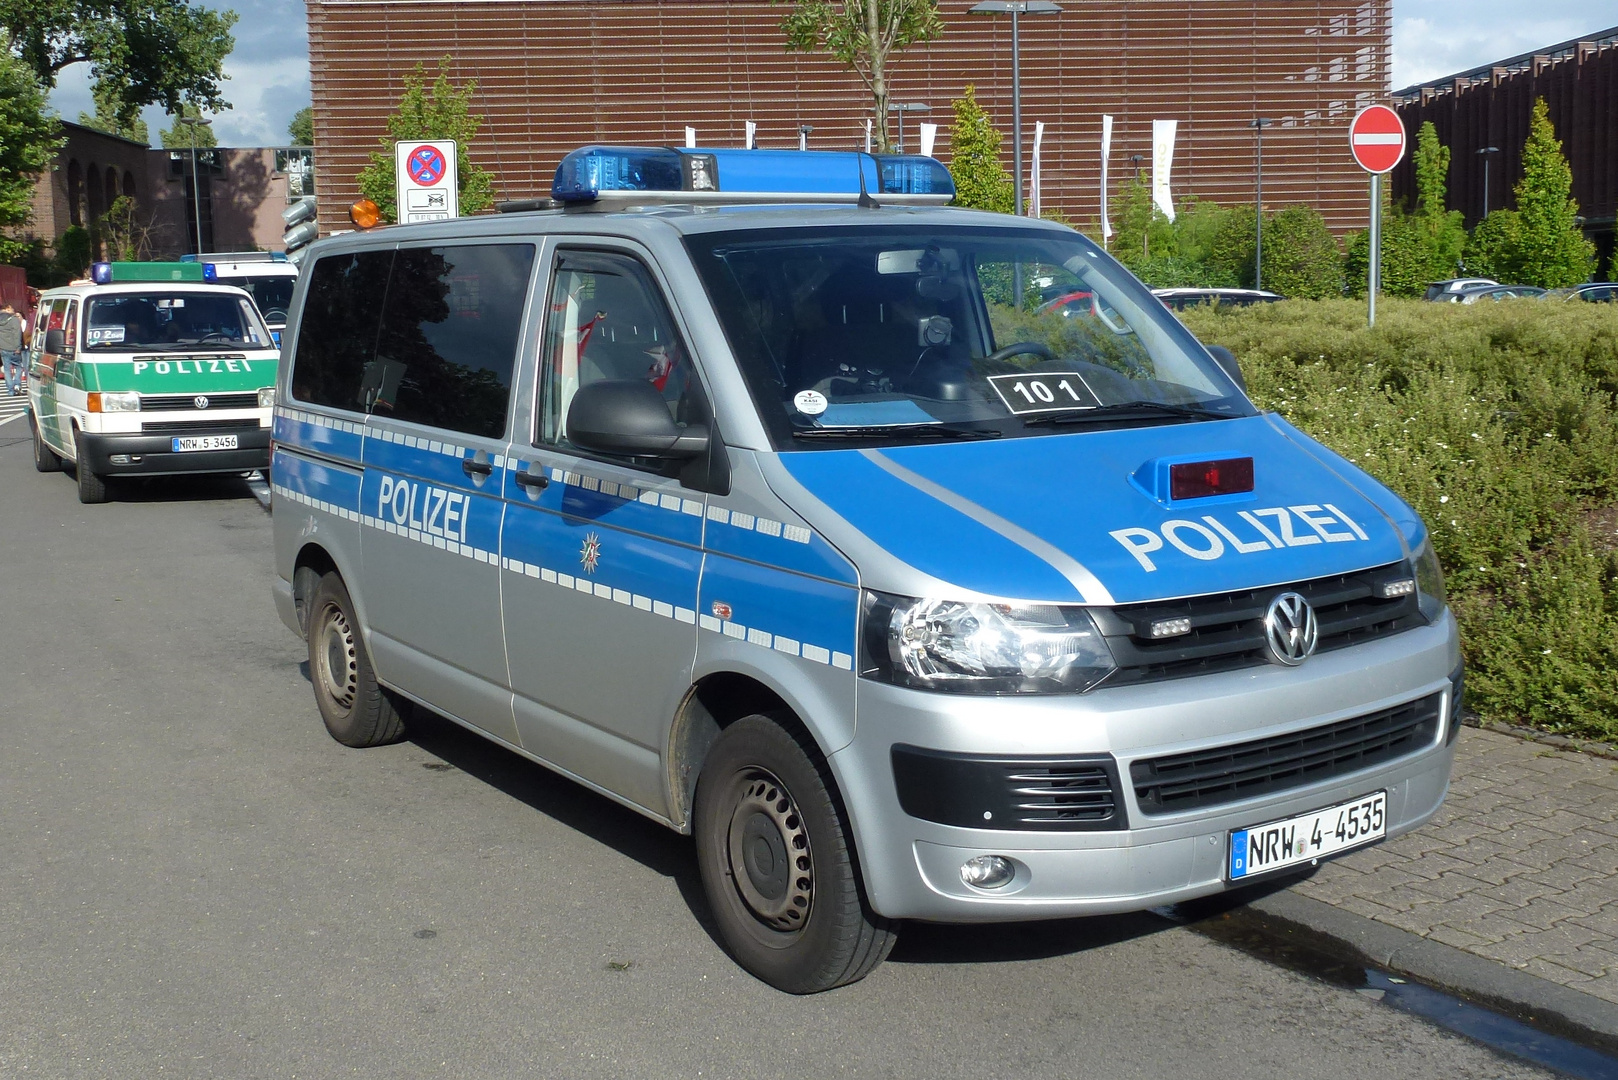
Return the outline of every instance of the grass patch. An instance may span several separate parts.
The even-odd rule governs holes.
[[[1254,402],[1280,414],[1398,491],[1428,522],[1447,579],[1450,603],[1461,625],[1471,705],[1486,716],[1554,732],[1618,739],[1618,380],[1618,310],[1608,305],[1523,301],[1469,306],[1381,300],[1375,330],[1367,330],[1363,302],[1286,301],[1231,311],[1196,310],[1181,316],[1202,341],[1228,346],[1241,358]]]

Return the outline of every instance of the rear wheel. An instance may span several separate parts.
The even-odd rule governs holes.
[[[77,460],[75,464],[75,474],[77,481],[79,502],[87,504],[104,503],[107,499],[107,486],[105,478],[95,473],[90,465],[85,439],[82,432],[75,432],[75,449]]]
[[[342,744],[353,747],[369,747],[398,741],[406,731],[401,709],[390,694],[378,684],[360,633],[352,602],[341,577],[332,571],[321,578],[309,602],[308,639],[309,671],[318,707],[330,735]]]
[[[896,939],[895,924],[871,911],[858,878],[851,837],[817,750],[768,717],[754,714],[725,728],[711,749],[699,779],[694,806],[694,832],[703,885],[724,945],[744,968],[772,986],[791,993],[815,993],[862,979],[888,955]]]
[[[41,473],[59,472],[62,468],[63,461],[45,442],[36,420],[31,423],[33,439],[34,464],[37,471]]]

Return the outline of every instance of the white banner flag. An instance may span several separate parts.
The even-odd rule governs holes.
[[[1174,145],[1178,120],[1153,120],[1152,125],[1152,198],[1155,205],[1171,223],[1175,218],[1170,182]]]
[[[865,135],[864,152],[868,154],[872,153],[873,139],[873,122],[869,117],[865,121]]]
[[[1104,242],[1110,239],[1113,233],[1109,218],[1108,207],[1109,179],[1109,162],[1113,128],[1113,116],[1103,113],[1102,122],[1100,201],[1100,211],[1101,225]]]
[[[1041,216],[1041,179],[1042,145],[1045,124],[1041,121],[1036,121],[1032,150],[1030,181],[1029,215],[1036,218]]]
[[[745,137],[744,148],[749,149],[754,149],[756,144],[756,134],[757,126],[754,121],[749,120],[745,122]]]
[[[685,126],[685,147],[694,149],[697,145],[697,139],[696,128],[692,126]]]
[[[931,123],[920,123],[920,155],[928,157],[932,157],[939,125]]]

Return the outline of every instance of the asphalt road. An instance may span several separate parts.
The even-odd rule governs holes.
[[[443,721],[418,722],[409,742],[364,752],[342,748],[324,734],[302,666],[303,648],[271,610],[270,521],[240,480],[170,481],[130,489],[109,506],[81,507],[68,478],[34,473],[22,420],[0,429],[0,1077],[878,1077],[1242,1078],[1536,1077],[1545,1075],[1353,992],[1280,969],[1150,915],[1004,927],[909,927],[892,959],[862,983],[808,999],[781,995],[738,970],[710,937],[689,842]]]

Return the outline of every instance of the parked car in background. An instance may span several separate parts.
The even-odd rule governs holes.
[[[1428,284],[1423,299],[1430,301],[1445,301],[1453,299],[1452,294],[1458,293],[1470,288],[1499,285],[1499,281],[1484,277],[1467,277],[1442,280]]]
[[[1568,288],[1552,290],[1547,293],[1544,298],[1554,300],[1580,300],[1588,302],[1602,302],[1613,303],[1618,302],[1618,283],[1610,282],[1590,282]]]
[[[1539,287],[1523,285],[1490,285],[1478,286],[1445,295],[1441,299],[1449,302],[1472,304],[1482,300],[1495,301],[1523,298],[1539,298],[1546,295],[1547,290]]]
[[[1227,306],[1248,306],[1260,303],[1269,303],[1284,299],[1280,294],[1262,290],[1231,288],[1187,288],[1155,289],[1151,291],[1168,307],[1178,312],[1204,304]]]

